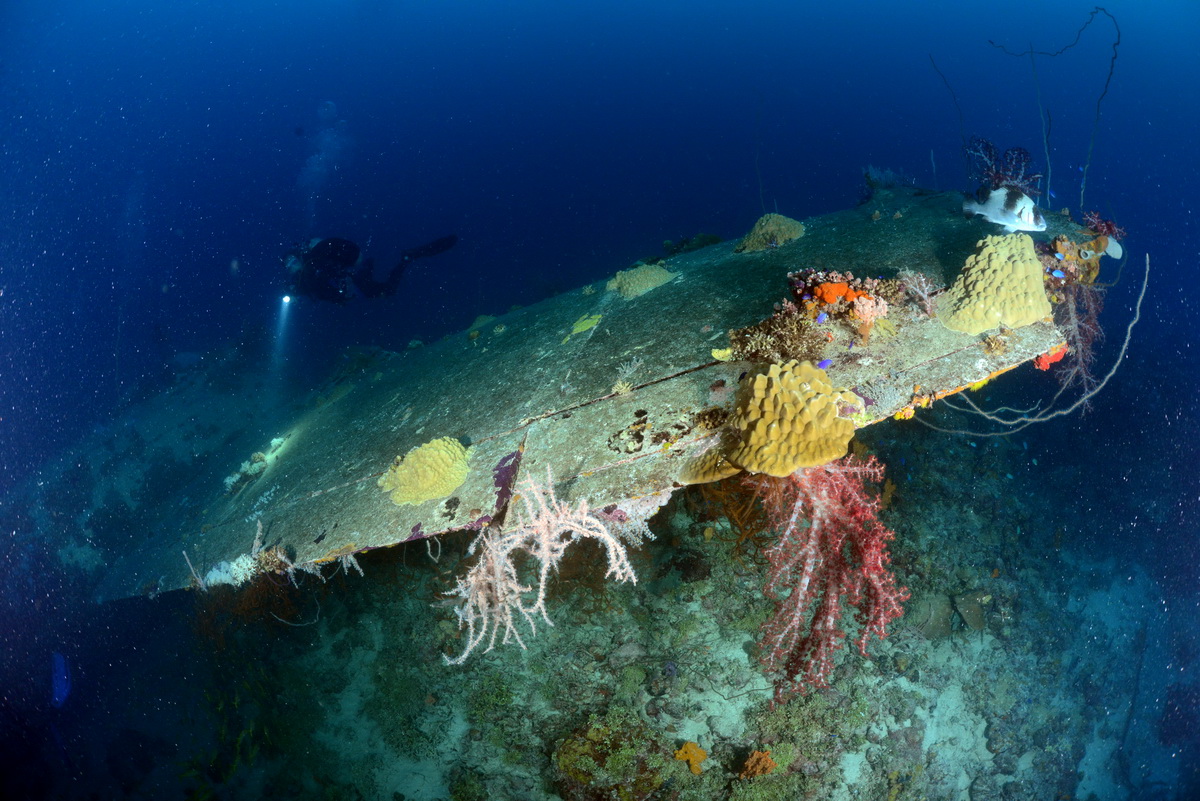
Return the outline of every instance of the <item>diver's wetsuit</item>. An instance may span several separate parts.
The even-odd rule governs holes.
[[[376,298],[395,294],[405,269],[412,261],[437,255],[450,249],[457,243],[457,236],[449,235],[404,252],[399,262],[383,281],[376,280],[372,273],[373,264],[371,260],[361,260],[361,249],[354,242],[339,238],[328,238],[294,249],[284,257],[294,293],[339,304],[346,304],[354,297],[354,288],[366,298]]]

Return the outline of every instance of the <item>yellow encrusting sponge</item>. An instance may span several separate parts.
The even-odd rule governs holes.
[[[469,469],[468,464],[471,451],[452,437],[442,437],[413,448],[402,457],[397,456],[388,470],[377,482],[396,505],[419,504],[429,500],[440,499],[448,496],[464,483]]]

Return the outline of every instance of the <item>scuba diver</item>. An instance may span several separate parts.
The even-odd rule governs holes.
[[[291,293],[344,305],[354,298],[355,288],[364,298],[376,298],[395,294],[405,269],[415,260],[435,256],[452,248],[457,242],[456,235],[448,235],[412,249],[404,251],[399,262],[382,281],[375,279],[373,272],[373,260],[362,258],[361,249],[354,242],[340,238],[313,239],[306,244],[296,246],[286,253],[282,260],[287,273]]]

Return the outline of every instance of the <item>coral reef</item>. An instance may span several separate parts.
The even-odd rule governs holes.
[[[631,712],[618,708],[601,717],[593,717],[588,725],[572,733],[559,744],[552,757],[558,774],[557,789],[566,801],[643,801],[654,797],[667,780],[678,774],[677,762],[671,758],[664,736],[646,726]]]
[[[812,315],[804,312],[793,301],[782,301],[771,316],[750,326],[729,331],[730,349],[714,349],[713,357],[721,361],[744,360],[762,363],[785,362],[790,360],[807,361],[818,361],[828,340],[814,322]]]
[[[1087,242],[1076,242],[1066,235],[1059,235],[1044,248],[1038,247],[1039,257],[1045,268],[1045,281],[1048,289],[1053,290],[1072,283],[1094,283],[1099,274],[1101,257],[1107,254],[1111,242],[1116,242],[1103,236]]]
[[[885,294],[897,301],[901,294],[900,285],[894,280],[884,281],[877,279],[856,277],[853,273],[805,269],[788,274],[791,294],[796,304],[820,325],[833,318],[844,321],[856,331],[862,344],[867,344],[875,321],[886,317],[889,303],[884,298]]]

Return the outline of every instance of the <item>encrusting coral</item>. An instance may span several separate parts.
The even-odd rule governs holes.
[[[419,504],[428,500],[444,498],[454,492],[466,479],[471,449],[465,447],[453,437],[442,437],[413,448],[402,457],[398,456],[388,470],[377,482],[396,505]]]

